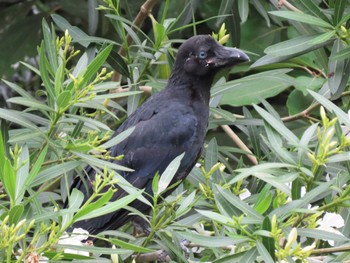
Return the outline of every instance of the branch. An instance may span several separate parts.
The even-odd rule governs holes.
[[[311,252],[312,255],[325,254],[334,253],[339,252],[350,251],[350,246],[342,246],[340,247],[324,248],[320,249],[316,249]]]
[[[166,253],[164,250],[158,250],[154,252],[140,254],[135,257],[134,259],[136,263],[153,262],[157,261],[161,258],[163,261],[161,262],[170,262],[171,259],[170,258]]]
[[[148,16],[151,12],[153,8],[157,1],[158,0],[146,0],[142,6],[141,7],[139,12],[135,18],[133,22],[133,26],[132,26],[131,30],[135,31],[136,29],[141,27],[143,25],[144,21]],[[119,50],[118,54],[123,57],[126,55],[124,46],[130,46],[132,42],[132,37],[128,34],[126,38],[126,44],[121,46],[120,50]],[[119,82],[121,78],[120,72],[114,71],[112,78],[112,82],[113,81]]]
[[[284,6],[288,9],[295,12],[302,13],[303,13],[303,12],[291,4],[286,0],[279,0],[278,2],[278,6],[280,9],[283,5]]]
[[[256,158],[251,151],[237,135],[228,125],[222,125],[220,126],[232,140],[239,148],[247,152],[248,153],[247,156],[254,165],[257,165],[258,163],[258,162]]]

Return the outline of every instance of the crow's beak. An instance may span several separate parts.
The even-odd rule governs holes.
[[[248,61],[250,61],[249,57],[242,51],[240,49],[221,46],[219,46],[215,51],[215,57],[211,58],[209,62],[207,63],[212,64],[216,67],[221,67],[232,66],[236,64]]]

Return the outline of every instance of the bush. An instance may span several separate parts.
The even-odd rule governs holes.
[[[100,20],[109,25],[107,34],[98,29],[99,36],[89,35],[58,14],[51,15],[54,25],[42,20],[43,39],[38,49],[38,67],[25,63],[21,64],[40,77],[40,85],[29,90],[16,82],[3,81],[16,95],[6,101],[17,106],[16,110],[1,108],[0,164],[1,198],[0,221],[0,257],[6,262],[38,262],[39,257],[46,257],[52,261],[67,260],[100,261],[145,262],[145,256],[158,256],[160,249],[165,249],[174,262],[308,262],[318,255],[325,261],[336,262],[349,260],[349,173],[350,119],[348,115],[350,62],[349,1],[252,1],[191,1],[182,7],[178,1],[164,1],[155,6],[154,16],[147,20],[152,25],[142,24],[142,14],[132,23],[135,14],[129,12],[132,1],[127,2],[106,0],[98,9],[106,16]],[[153,186],[156,191],[150,217],[142,216],[150,222],[151,232],[149,236],[132,236],[130,224],[119,230],[102,232],[98,238],[109,245],[81,246],[86,233],[69,236],[66,232],[74,222],[94,217],[125,206],[141,196],[142,190],[131,188],[129,195],[110,203],[113,187],[105,194],[100,193],[105,186],[126,181],[117,173],[128,168],[112,164],[107,149],[127,137],[132,129],[109,140],[112,132],[149,94],[163,88],[173,62],[176,47],[187,35],[202,33],[216,32],[215,37],[222,42],[229,40],[225,30],[232,35],[227,45],[240,45],[251,54],[252,64],[239,66],[218,76],[212,89],[211,112],[207,141],[202,158],[186,180],[162,203],[160,195],[172,174],[170,170],[178,165],[179,159],[174,160],[164,176],[156,177]],[[71,180],[87,163],[100,171],[93,196],[83,204],[83,194],[77,190],[69,191]],[[144,8],[149,9],[155,2],[146,0]],[[57,28],[65,33],[56,37]],[[68,197],[67,208],[62,205]],[[189,249],[185,254],[183,246]]]

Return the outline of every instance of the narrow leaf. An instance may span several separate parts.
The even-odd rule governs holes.
[[[276,16],[301,22],[304,23],[318,26],[328,28],[333,29],[333,26],[329,23],[322,19],[311,15],[305,14],[289,11],[270,11],[269,13]]]
[[[91,218],[95,218],[115,211],[124,207],[133,201],[144,192],[142,191],[138,191],[136,192],[128,195],[97,209],[77,219],[79,220],[76,221],[86,220]]]
[[[177,171],[180,166],[182,158],[184,157],[185,153],[182,153],[182,154],[178,156],[170,163],[162,174],[161,174],[158,185],[158,192],[155,194],[159,194],[158,195],[164,191],[168,187],[175,175]]]

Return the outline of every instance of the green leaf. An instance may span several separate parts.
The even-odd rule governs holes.
[[[346,1],[342,0],[335,0],[334,12],[333,17],[333,22],[336,26],[341,20],[345,9],[346,3],[347,5]]]
[[[333,60],[340,60],[349,59],[350,57],[350,47],[345,47],[345,48],[334,54],[331,54],[330,59]]]
[[[4,79],[1,80],[14,91],[20,95],[24,98],[29,99],[33,99],[32,95],[26,91],[26,90],[14,83],[8,81]]]
[[[334,30],[324,33],[317,36],[308,43],[315,45],[322,44],[328,42],[328,40],[333,39],[335,39],[336,35],[336,31]]]
[[[295,78],[295,88],[303,92],[304,96],[308,94],[307,90],[309,89],[314,90],[318,90],[322,87],[326,80],[322,77],[313,77],[303,76],[299,76]]]
[[[350,127],[350,121],[348,115],[343,111],[336,105],[332,102],[323,96],[313,91],[309,90],[309,93],[319,102],[326,108],[331,112],[333,111],[339,119],[340,122],[343,123],[349,127]]]
[[[10,225],[12,224],[16,225],[19,221],[24,211],[24,206],[22,205],[16,205],[12,207],[9,213],[9,221]]]
[[[349,74],[346,73],[345,61],[343,60],[334,60],[334,59],[329,61],[328,68],[329,72],[328,85],[330,90],[332,94],[341,94],[347,84],[349,78]],[[344,48],[341,40],[339,39],[334,42],[333,48],[332,46],[331,56],[336,54]],[[345,78],[345,81],[343,81],[343,78]]]
[[[235,238],[227,237],[223,236],[219,237],[211,236],[206,236],[191,232],[185,231],[178,232],[178,234],[183,238],[201,246],[212,248],[216,247],[218,248],[242,243],[250,240],[248,237],[236,235]]]
[[[22,113],[18,111],[13,110],[9,110],[0,108],[0,118],[4,119],[17,124],[23,127],[26,127],[32,130],[38,130],[37,126],[26,118],[24,117],[22,117]]]
[[[25,187],[25,183],[29,174],[29,152],[27,144],[26,143],[23,147],[18,159],[18,163],[20,167],[17,171],[16,174],[16,204],[20,204],[24,195],[26,189]]]
[[[84,123],[84,125],[94,129],[97,130],[102,129],[108,131],[110,131],[110,128],[105,124],[99,121],[92,118],[87,117],[83,116],[70,114],[66,114],[66,115],[68,118],[63,119],[57,123],[66,123],[68,122],[79,123],[79,121],[85,122]]]
[[[176,211],[176,218],[177,218],[183,215],[189,211],[192,207],[194,203],[194,199],[196,195],[196,192],[194,191],[189,195],[185,198],[185,199],[181,201],[180,205]]]
[[[112,99],[125,97],[140,94],[144,92],[142,91],[128,91],[126,92],[110,93],[111,94],[96,95],[93,99],[93,101],[100,101],[106,99]]]
[[[275,242],[273,238],[272,237],[262,236],[262,243],[268,252],[271,257],[274,261],[275,262]],[[271,232],[271,224],[270,220],[268,216],[266,216],[262,224],[262,229],[267,231],[270,232]]]
[[[54,104],[56,97],[54,90],[54,87],[49,76],[49,71],[52,71],[52,69],[49,70],[49,63],[47,62],[44,42],[42,42],[39,48],[39,65],[40,75],[43,82],[43,84],[47,93],[49,106],[54,107]]]
[[[11,204],[15,205],[16,191],[16,173],[9,159],[6,158],[5,161],[3,169],[3,186],[5,191],[10,198]]]
[[[241,23],[243,23],[247,20],[249,12],[249,1],[243,0],[238,0],[238,10],[240,15],[241,21]]]
[[[53,72],[56,72],[58,67],[58,62],[56,52],[56,35],[54,31],[51,32],[50,28],[45,19],[43,19],[42,22],[42,28],[45,46],[47,53],[48,60],[51,66],[52,66]]]
[[[115,245],[124,249],[128,249],[136,252],[145,253],[154,251],[154,250],[140,246],[127,242],[118,239],[110,238],[109,237],[109,242]]]
[[[144,191],[136,191],[135,193],[131,194],[128,195],[110,203],[104,206],[94,210],[89,213],[78,218],[77,221],[86,220],[91,218],[95,218],[115,211],[124,207],[139,197],[143,192]]]
[[[84,200],[84,194],[80,191],[77,189],[73,188],[68,198],[68,205],[69,209],[62,209],[60,212],[62,218],[62,222],[61,224],[63,228],[67,228],[71,222],[71,221],[73,217],[73,213],[79,209],[79,208],[82,204]]]
[[[279,120],[272,116],[272,115],[262,108],[256,105],[253,105],[255,109],[265,120],[268,123],[282,136],[291,144],[295,146],[297,146],[299,144],[299,140],[294,133],[293,133]]]
[[[315,188],[305,194],[302,198],[303,199],[293,200],[292,202],[288,203],[283,206],[276,209],[272,211],[269,215],[271,218],[274,214],[279,218],[280,216],[281,220],[283,220],[288,216],[294,212],[296,210],[305,207],[310,204],[311,201],[315,202],[321,199],[326,195],[330,193],[333,190],[329,187],[333,184],[334,184],[334,180],[331,180],[327,182],[324,182]],[[322,193],[322,196],[320,196],[320,193]]]
[[[301,180],[294,180],[292,183],[292,189],[291,194],[292,200],[297,200],[301,198],[301,189],[302,185]]]
[[[210,112],[226,120],[231,123],[235,122],[236,118],[231,112],[224,110],[220,108],[216,108],[210,107]]]
[[[239,262],[250,263],[255,263],[258,256],[259,255],[257,249],[255,248],[251,248],[250,250],[246,251],[243,257]]]
[[[73,152],[74,154],[83,160],[87,163],[93,166],[96,166],[103,169],[106,167],[112,170],[123,171],[133,171],[132,169],[119,165],[115,163],[110,162],[105,160],[99,159],[90,155],[78,152]]]
[[[81,38],[88,38],[89,36],[79,28],[75,26],[72,26],[66,19],[61,16],[56,14],[52,14],[51,16],[56,25],[63,31],[68,30],[69,34],[73,39],[75,41],[76,41]],[[85,47],[89,47],[88,46],[90,43],[90,41],[79,41],[79,45],[80,44]]]
[[[329,21],[327,16],[325,14],[324,10],[321,10],[317,4],[317,2],[308,0],[295,0],[293,1],[296,6],[304,12],[307,13],[311,14],[315,17],[317,17],[325,21]]]
[[[54,246],[55,248],[64,249],[71,249],[79,251],[86,251],[91,253],[94,254],[94,253],[99,254],[108,254],[106,255],[115,254],[123,254],[130,253],[130,250],[113,248],[100,247],[92,246],[81,246],[69,244],[70,245],[64,245],[58,244]],[[88,262],[91,260],[87,260],[83,262]],[[100,258],[98,262],[102,262]]]
[[[260,173],[264,173],[264,174],[268,173],[272,173],[272,174],[276,172],[276,169],[287,168],[291,168],[295,166],[285,163],[276,163],[271,162],[267,163],[264,163],[260,164],[247,168],[242,168],[235,171],[239,173],[227,183],[231,185],[235,183],[246,178],[247,177],[253,174]]]
[[[84,194],[80,191],[77,189],[73,188],[69,197],[68,201],[69,208],[73,210],[77,210],[82,204],[84,200]]]
[[[231,218],[215,212],[204,210],[200,210],[196,209],[197,212],[212,220],[222,224],[224,225],[233,226],[235,223],[235,221]]]
[[[54,110],[45,104],[33,98],[19,97],[13,97],[9,99],[8,98],[7,102],[26,106],[32,109],[36,109],[46,111],[52,111]]]
[[[267,210],[270,206],[272,201],[272,193],[270,192],[271,186],[269,185],[265,185],[263,189],[260,192],[258,196],[258,200],[256,202],[254,206],[254,209],[258,212],[263,215]]]
[[[178,156],[170,163],[162,174],[161,174],[158,185],[158,190],[156,194],[158,195],[167,189],[167,188],[172,181],[177,171],[180,166],[182,158],[184,157],[185,153],[182,153],[182,154]]]
[[[218,185],[214,185],[215,189],[216,188],[223,198],[224,198],[243,213],[250,217],[258,219],[262,219],[263,217],[253,208],[237,197],[230,191],[226,189],[225,189]]]
[[[87,83],[91,80],[103,64],[105,62],[111,51],[113,46],[114,45],[110,44],[108,46],[98,53],[98,54],[92,61],[88,66],[82,77],[83,77],[84,82]]]
[[[123,58],[119,55],[119,48],[117,45],[113,45],[113,47],[110,54],[107,59],[108,64],[116,71],[120,73],[122,75],[128,78],[130,78],[130,73],[127,65]]]
[[[54,165],[42,171],[38,174],[34,180],[31,185],[31,187],[34,187],[40,185],[45,182],[49,182],[54,180],[58,177],[74,169],[83,164],[83,162],[79,161],[70,161],[68,162]]]
[[[61,92],[63,87],[64,75],[64,70],[65,70],[63,62],[61,62],[58,67],[56,71],[55,70],[54,86],[56,97],[57,95],[59,100],[59,95],[63,94]]]
[[[334,29],[334,27],[329,23],[322,19],[321,18],[306,14],[299,13],[290,11],[270,11],[269,13],[273,15],[287,19],[289,19],[308,24],[313,25],[331,29]]]
[[[349,238],[344,236],[340,234],[335,233],[328,231],[323,230],[319,229],[299,228],[297,230],[299,236],[301,236],[318,239],[330,240],[344,242],[349,242]]]
[[[264,50],[265,53],[272,56],[283,56],[296,55],[306,51],[313,47],[316,44],[320,44],[327,41],[328,40],[334,35],[333,31],[325,33],[313,35],[303,36],[296,37],[292,39],[275,44],[268,47]]]
[[[217,142],[215,137],[209,141],[209,142],[206,148],[205,149],[205,161],[204,159],[205,169],[208,173],[209,172],[213,166],[217,163],[218,159],[218,147]]]
[[[25,183],[25,187],[27,187],[32,184],[33,180],[35,179],[42,167],[42,165],[45,159],[48,149],[48,145],[47,145],[41,150],[40,154],[32,167],[29,174],[26,179]]]
[[[234,3],[234,0],[228,0],[224,1],[221,1],[220,3],[219,12],[218,10],[219,17],[217,19],[216,25],[220,25],[224,20],[225,18],[226,17],[222,15],[229,14],[231,12],[233,3]]]
[[[313,100],[313,98],[309,95],[305,95],[304,93],[299,90],[293,90],[288,96],[287,103],[288,111],[289,115],[292,115],[297,114],[301,112],[307,108],[312,104]]]
[[[331,39],[327,41],[322,43],[311,45],[306,49],[302,49],[298,52],[293,54],[288,55],[274,56],[269,54],[259,59],[249,67],[254,68],[270,64],[288,60],[289,59],[306,53],[315,50],[317,56],[322,63],[320,64],[326,64],[322,62],[327,60],[324,54],[318,55],[318,53],[322,51],[316,50],[322,47],[326,46],[334,41],[335,40]]]
[[[290,71],[290,69],[281,69],[279,70],[274,70],[256,74],[236,80],[230,81],[212,88],[212,97],[222,94],[224,94],[221,100],[221,104],[226,104],[234,106],[238,106],[249,105],[256,103],[260,103],[264,99],[275,96],[294,84],[294,79],[285,74],[285,73]]]
[[[102,148],[107,149],[112,147],[122,142],[123,141],[132,134],[135,128],[136,127],[131,127],[124,131],[114,137],[113,137],[105,143],[101,145]]]
[[[74,215],[74,223],[79,217],[84,216],[101,207],[107,203],[112,197],[114,192],[112,188],[109,188],[107,192],[106,192],[94,202],[90,203],[90,204],[83,207]]]
[[[269,252],[261,241],[257,240],[256,243],[256,247],[261,257],[265,263],[274,263],[275,261],[271,256]]]

